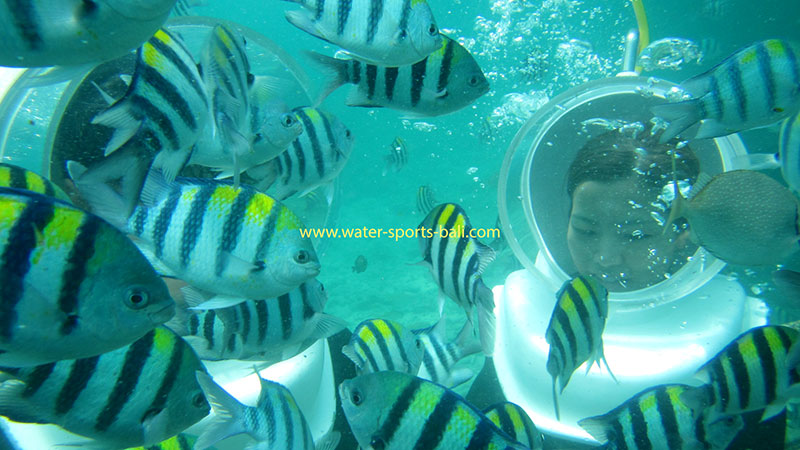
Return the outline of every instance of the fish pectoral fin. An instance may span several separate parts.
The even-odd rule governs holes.
[[[144,437],[144,447],[155,445],[168,438],[172,435],[169,432],[169,416],[166,409],[162,409],[158,411],[149,411],[146,415],[142,422],[143,433]]]
[[[680,400],[692,410],[692,414],[695,419],[699,418],[705,408],[711,405],[711,391],[713,388],[708,384],[688,389],[680,394]]]
[[[353,346],[349,345],[342,346],[342,352],[347,358],[351,360],[358,369],[362,369],[363,363],[359,355],[354,350]]]
[[[780,413],[785,409],[786,405],[786,400],[782,398],[778,398],[772,403],[766,406],[759,422],[763,422],[771,418]]]
[[[291,24],[304,31],[310,34],[326,41],[331,42],[325,34],[323,29],[317,26],[309,12],[305,10],[291,10],[285,12],[285,17]]]
[[[160,168],[164,178],[169,183],[173,182],[179,173],[187,163],[192,153],[192,148],[175,150],[161,149],[153,160],[152,168]]]
[[[41,415],[37,410],[36,405],[28,399],[21,396],[26,387],[25,382],[15,379],[10,379],[0,384],[0,409],[7,418],[15,422],[34,423],[48,423],[40,419]]]
[[[324,339],[333,335],[347,327],[347,322],[344,320],[334,316],[322,313],[318,313],[319,317],[317,321],[310,337],[312,339]]]

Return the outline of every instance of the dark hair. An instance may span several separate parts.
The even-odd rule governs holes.
[[[570,199],[579,185],[588,181],[610,182],[627,179],[635,174],[641,175],[639,184],[644,187],[665,185],[673,180],[672,159],[672,149],[677,157],[675,161],[675,178],[679,180],[688,179],[691,185],[695,182],[700,170],[700,162],[688,145],[676,150],[675,140],[662,144],[647,130],[640,132],[636,138],[614,130],[591,138],[578,152],[569,168],[567,176],[567,189]]]

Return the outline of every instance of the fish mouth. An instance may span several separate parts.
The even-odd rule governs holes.
[[[307,266],[306,269],[306,274],[313,278],[314,277],[318,276],[320,272],[321,266],[319,263],[315,263],[315,264]]]
[[[168,321],[174,317],[175,313],[175,302],[173,301],[158,310],[150,313],[149,312],[148,316],[152,322],[158,325],[162,324]]]

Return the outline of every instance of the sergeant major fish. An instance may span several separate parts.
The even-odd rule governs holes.
[[[46,178],[36,173],[15,165],[6,163],[0,163],[0,186],[31,191],[50,197],[54,197],[67,203],[71,203],[69,196],[59,187]]]
[[[188,345],[173,332],[163,327],[157,327],[129,345],[94,357],[74,360],[66,360],[24,369],[1,369],[13,378],[0,384],[0,414],[14,421],[34,423],[53,423],[69,431],[95,440],[98,447],[122,448],[154,445],[177,434],[197,422],[208,414],[209,406],[193,374],[198,371],[205,372],[203,365]],[[123,327],[110,328],[118,333]]]
[[[713,422],[722,417],[757,410],[764,409],[761,420],[767,420],[785,409],[787,399],[796,396],[800,389],[800,377],[797,372],[800,350],[798,346],[798,331],[792,328],[781,326],[763,326],[751,329],[741,334],[698,370],[697,378],[707,383],[699,387],[689,389],[681,394],[681,400],[688,406],[697,411],[706,411],[709,420]]]
[[[406,165],[408,156],[405,142],[402,138],[398,136],[393,141],[389,147],[389,153],[384,157],[385,165],[382,174],[384,176],[392,169],[396,172],[398,172]]]
[[[370,319],[362,322],[354,329],[348,344],[343,347],[342,351],[356,366],[356,373],[361,374],[382,371],[399,371],[411,374],[417,374],[423,357],[424,349],[422,342],[415,334],[398,323],[393,321],[380,319]]]
[[[459,205],[452,203],[445,203],[437,206],[429,213],[416,229],[420,229],[419,245],[423,258],[420,264],[427,266],[440,290],[439,303],[440,316],[443,309],[445,295],[451,298],[466,312],[468,320],[472,322],[474,308],[477,308],[479,331],[482,350],[488,357],[493,353],[495,328],[494,303],[492,292],[481,279],[481,274],[488,264],[494,260],[495,254],[492,249],[471,236],[472,227],[464,210]]]
[[[349,129],[335,116],[316,108],[307,107],[294,110],[295,115],[303,125],[304,133],[292,142],[291,147],[271,161],[248,170],[247,175],[256,180],[253,184],[257,189],[267,191],[278,199],[283,200],[296,194],[305,195],[320,186],[328,184],[337,177],[348,160],[352,150],[353,138]]]
[[[319,339],[325,339],[346,327],[344,321],[322,312],[328,297],[321,282],[312,278],[288,293],[275,298],[259,300],[247,300],[232,307],[197,311],[179,311],[175,318],[167,324],[191,344],[202,359],[209,360],[231,359],[276,362],[291,358]],[[196,303],[191,296],[184,296],[188,306]]]
[[[510,402],[503,402],[491,406],[483,411],[484,415],[490,420],[499,428],[515,440],[526,445],[532,450],[543,450],[543,437],[530,418],[525,411],[520,406]]]
[[[222,439],[239,434],[245,433],[257,441],[250,449],[292,450],[332,450],[338,444],[340,436],[339,432],[330,432],[315,446],[309,426],[290,391],[281,384],[264,379],[259,375],[261,390],[255,407],[245,406],[214,382],[206,372],[197,371],[197,380],[214,408],[215,418],[198,438],[195,444],[195,450],[204,450]]]
[[[435,382],[451,389],[471,379],[474,374],[472,370],[465,368],[455,369],[455,364],[463,358],[481,351],[480,345],[473,335],[472,324],[467,320],[454,341],[447,343],[443,340],[446,335],[444,315],[434,326],[427,328],[413,331],[422,343],[424,348],[423,358],[417,376]]]
[[[124,201],[105,185],[83,187],[78,183],[79,190],[98,214],[134,236],[153,264],[164,274],[177,277],[205,293],[217,294],[216,307],[232,306],[248,298],[263,299],[283,295],[319,273],[319,262],[310,240],[301,236],[302,223],[285,205],[245,185],[235,188],[226,183],[204,179],[179,179],[169,184],[157,171],[151,171],[141,194],[142,202],[129,218],[124,215]],[[68,164],[70,174],[80,174],[83,167],[71,160]]]
[[[603,352],[602,334],[608,312],[608,292],[595,278],[579,276],[565,282],[556,295],[557,300],[544,337],[550,346],[547,363],[547,370],[553,380],[553,401],[556,417],[560,417],[558,405],[558,393],[563,392],[573,373],[582,364],[588,360],[587,371],[596,363],[603,361],[610,375],[616,380],[608,365]],[[556,388],[557,381],[559,386],[558,392]]]
[[[26,1],[4,2],[0,12],[0,66],[21,67],[63,66],[102,62],[121,56],[138,47],[155,33],[167,18],[176,0],[97,0],[93,1],[79,0],[38,0]]]
[[[295,26],[308,33],[333,44],[338,45],[358,58],[371,63],[396,66],[412,64],[421,60],[441,46],[442,39],[430,8],[425,0],[285,0],[302,5],[304,10],[286,11],[286,19]]]
[[[738,51],[724,60],[717,66],[702,74],[681,83],[681,87],[692,95],[693,99],[685,101],[655,106],[652,110],[654,114],[671,121],[661,138],[662,144],[702,120],[694,139],[716,137],[771,124],[791,115],[800,109],[800,49],[783,40],[771,39],[759,42]]]
[[[624,403],[605,414],[580,420],[578,424],[602,444],[609,444],[610,448],[622,448],[634,450],[689,450],[706,449],[721,450],[726,449],[743,427],[743,419],[739,416],[733,416],[717,421],[713,421],[699,411],[694,411],[680,399],[692,387],[679,384],[671,384],[649,388],[635,395]]]
[[[345,83],[354,84],[346,100],[347,106],[370,107],[384,107],[410,113],[416,116],[436,116],[451,113],[465,107],[489,91],[490,86],[481,69],[471,54],[457,42],[443,35],[442,45],[435,51],[417,63],[399,66],[365,64],[357,60],[343,60],[312,53],[314,60],[331,72],[333,76],[323,96]]]
[[[23,190],[0,188],[0,365],[21,367],[47,363],[59,360],[89,357],[127,345],[172,317],[174,313],[174,303],[164,283],[128,238],[101,219],[54,198]]]
[[[439,385],[402,372],[385,371],[363,375],[343,382],[339,385],[339,395],[346,418],[359,444],[364,448],[391,450],[404,450],[414,448],[439,449],[527,449],[525,445],[514,441],[479,411],[454,392]]]
[[[779,148],[778,159],[783,177],[786,182],[795,193],[800,193],[800,111],[785,121],[781,128],[779,140]]]
[[[221,154],[232,168],[234,180],[234,187],[238,187],[241,165],[239,159],[253,152],[252,145],[250,94],[248,80],[252,75],[243,37],[239,32],[224,24],[219,24],[214,27],[204,48],[201,60],[205,84],[211,104],[211,110],[215,133],[220,135],[220,146],[216,147],[216,152]]]
[[[160,29],[138,51],[134,74],[128,90],[123,97],[92,119],[92,123],[115,129],[105,149],[105,157],[136,136],[155,156],[152,167],[161,169],[168,181],[173,180],[189,159],[192,147],[209,119],[209,101],[193,57],[180,39],[165,29]]]

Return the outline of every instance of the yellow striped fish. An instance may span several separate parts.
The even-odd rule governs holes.
[[[694,410],[708,409],[711,422],[724,416],[764,409],[762,420],[766,420],[783,411],[788,397],[800,387],[800,375],[798,375],[798,331],[785,326],[763,326],[749,330],[738,337],[698,370],[698,378],[707,383],[700,387],[693,388],[682,394],[681,399]]]
[[[69,196],[59,187],[46,178],[36,173],[15,165],[6,163],[0,163],[0,186],[31,191],[71,203]]]
[[[234,188],[229,183],[205,179],[180,178],[170,184],[156,171],[151,171],[142,192],[142,204],[137,206],[130,217],[124,217],[124,200],[115,196],[111,189],[94,186],[81,192],[98,214],[135,236],[139,245],[160,272],[179,278],[204,293],[216,294],[213,301],[204,303],[202,309],[233,306],[247,299],[265,299],[283,295],[319,274],[320,264],[310,240],[299,233],[303,226],[298,217],[280,202],[246,185]],[[77,163],[70,162],[70,173],[75,173]]]
[[[92,124],[104,125],[114,130],[105,150],[106,157],[133,138],[155,155],[152,167],[161,169],[168,180],[173,180],[189,159],[192,147],[199,137],[209,118],[209,101],[194,59],[180,38],[165,29],[159,29],[138,51],[136,64],[132,81],[126,94],[92,119]]]
[[[380,319],[370,319],[362,322],[355,328],[348,344],[342,348],[342,352],[356,365],[357,373],[361,374],[387,370],[416,374],[419,369],[424,352],[424,347],[421,340],[413,333],[397,322]]]
[[[311,52],[314,61],[331,73],[331,79],[324,91],[323,97],[343,84],[355,84],[345,102],[349,106],[373,108],[384,107],[410,113],[424,117],[448,114],[464,108],[489,91],[490,87],[481,69],[469,51],[454,40],[444,36],[441,47],[417,63],[398,67],[393,66],[366,64],[354,59],[337,59]]]
[[[54,198],[23,190],[0,188],[0,365],[17,367],[48,363],[56,360],[89,357],[127,345],[173,316],[174,305],[166,286],[132,242],[123,234],[101,219]]]
[[[479,411],[454,392],[439,385],[402,372],[383,371],[364,375],[342,382],[339,386],[340,400],[349,425],[361,447],[388,450],[405,450],[414,448],[441,449],[527,449],[525,445],[514,441]]]
[[[0,8],[0,66],[31,67],[78,65],[86,63],[97,63],[125,55],[151,37],[166,20],[176,0],[141,0],[133,2],[129,0],[38,0],[4,2]]]
[[[662,450],[726,449],[743,427],[743,419],[737,415],[714,421],[692,409],[681,401],[681,396],[692,388],[686,385],[672,384],[649,388],[637,394],[616,408],[605,414],[580,420],[578,424],[602,444],[610,444],[610,448],[637,450]]]
[[[578,276],[566,282],[556,295],[557,300],[545,334],[546,340],[550,346],[546,368],[553,378],[553,400],[556,417],[560,417],[557,393],[563,391],[574,371],[582,364],[588,360],[587,371],[596,363],[604,362],[609,373],[614,378],[603,353],[602,334],[608,312],[608,291],[593,277]],[[556,385],[557,381],[560,387],[557,392]]]
[[[652,108],[654,114],[671,121],[661,138],[661,142],[666,142],[700,121],[700,125],[693,139],[716,137],[771,124],[792,115],[800,109],[800,49],[784,40],[771,39],[757,42],[736,52],[708,71],[681,83],[681,87],[692,95],[693,99],[677,103],[659,105]]]
[[[464,210],[459,205],[452,203],[444,203],[435,207],[418,226],[420,251],[423,257],[422,264],[427,266],[440,289],[439,309],[441,314],[445,295],[453,300],[466,311],[468,320],[472,321],[473,309],[477,308],[479,332],[482,349],[485,355],[491,356],[494,346],[495,318],[493,313],[494,301],[492,292],[482,280],[481,275],[488,264],[494,260],[495,254],[493,250],[476,239],[474,231]]]
[[[131,344],[116,350],[89,358],[62,361],[23,369],[0,369],[13,379],[0,384],[0,414],[13,421],[31,423],[53,423],[73,433],[93,439],[103,448],[123,448],[154,445],[177,434],[197,422],[209,413],[209,405],[195,377],[196,371],[205,372],[205,368],[190,347],[177,335],[165,327],[156,327]],[[124,326],[108,327],[118,333]]]
[[[362,60],[376,64],[396,66],[416,63],[441,46],[442,39],[430,8],[425,0],[285,0],[301,5],[305,9],[288,11],[285,14],[288,21],[299,29],[342,48]]]
[[[543,437],[524,410],[519,406],[510,402],[504,402],[490,406],[484,412],[485,416],[494,423],[499,428],[516,441],[526,445],[532,450],[542,450],[543,446]]]

